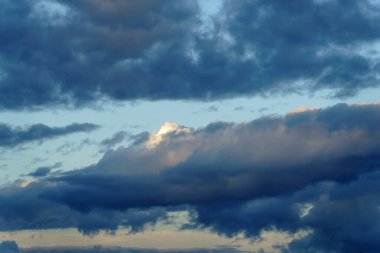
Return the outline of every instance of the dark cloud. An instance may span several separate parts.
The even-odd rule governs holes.
[[[308,252],[312,253],[321,252],[340,252],[357,253],[361,251],[366,252],[378,252],[380,245],[376,238],[380,233],[378,220],[380,216],[378,208],[380,203],[379,198],[379,172],[364,175],[348,183],[341,183],[325,182],[306,187],[302,190],[274,197],[269,197],[243,202],[231,202],[197,206],[195,223],[205,227],[211,227],[217,232],[229,235],[234,235],[238,232],[243,232],[250,237],[259,238],[262,230],[270,231],[274,230],[294,233],[301,230],[311,230],[307,236],[293,241],[288,248],[283,248],[283,252]]]
[[[3,253],[18,253],[20,252],[18,246],[16,242],[12,241],[2,241],[0,244],[0,251]]]
[[[48,175],[51,171],[52,170],[58,168],[62,166],[62,163],[58,162],[60,163],[55,163],[54,165],[50,166],[46,166],[40,167],[36,169],[32,172],[26,175],[36,177],[43,177]]]
[[[13,185],[3,188],[0,194],[0,214],[2,230],[29,228],[76,227],[88,234],[99,229],[113,230],[120,226],[128,226],[140,231],[146,222],[154,223],[160,219],[165,220],[167,212],[174,209],[191,211],[192,216],[187,227],[210,228],[215,232],[231,236],[241,233],[258,240],[262,231],[280,231],[290,233],[309,231],[308,236],[296,239],[283,251],[295,252],[307,247],[311,253],[321,252],[352,253],[362,249],[366,252],[379,252],[380,246],[377,239],[380,235],[380,181],[380,106],[375,104],[369,105],[355,105],[339,104],[332,107],[288,114],[282,117],[276,116],[265,117],[246,123],[237,124],[218,122],[200,129],[191,129],[168,123],[164,124],[166,132],[160,131],[150,134],[141,141],[128,147],[108,151],[98,163],[86,168],[49,176],[33,183],[17,182]]]
[[[37,124],[25,127],[14,127],[4,124],[0,124],[0,147],[14,147],[18,145],[23,144],[31,142],[41,141],[80,132],[90,132],[100,127],[94,124],[86,123],[75,123],[62,127],[50,127],[43,124]]]
[[[227,0],[225,7],[226,19],[223,23],[234,41],[235,49],[242,54],[252,55],[255,67],[251,70],[255,73],[254,78],[257,89],[271,89],[276,90],[297,89],[295,82],[299,81],[299,86],[314,90],[326,88],[336,89],[338,96],[348,96],[353,94],[361,88],[378,85],[378,56],[374,62],[367,55],[361,54],[359,48],[365,49],[380,37],[377,21],[378,23],[380,15],[374,14],[380,7],[371,1],[320,1],[316,0],[287,2],[275,0],[271,1],[233,1]]]
[[[102,208],[85,212],[81,212],[71,209],[65,204],[51,202],[39,196],[47,190],[54,188],[54,183],[50,182],[34,180],[28,180],[22,181],[20,180],[2,190],[0,196],[0,230],[5,231],[15,231],[25,229],[40,229],[63,228],[76,228],[85,235],[92,235],[98,233],[101,229],[111,233],[121,226],[129,229],[131,233],[142,231],[145,224],[154,224],[160,219],[166,219],[167,214],[164,208],[150,208],[149,210],[139,209],[130,209],[123,213],[109,209],[107,210]]]
[[[334,90],[336,96],[350,96],[363,88],[378,86],[379,61],[378,52],[374,44],[380,37],[378,5],[372,1],[342,1],[297,0],[289,4],[279,0],[239,1],[226,0],[220,13],[213,19],[215,29],[202,33],[199,8],[194,1],[165,0],[161,1],[144,0],[114,1],[110,3],[96,0],[62,1],[18,1],[4,0],[0,17],[0,109],[41,108],[48,105],[79,106],[90,105],[102,98],[117,100],[158,99],[182,99],[205,100],[241,96],[249,96],[274,92],[316,91],[328,88]]]
[[[62,188],[52,189],[46,194],[53,199],[57,198],[76,209],[90,209],[94,207],[112,207],[121,209],[159,205],[196,204],[213,201],[218,202],[233,199],[247,199],[280,194],[293,191],[321,181],[331,181],[344,182],[352,180],[361,174],[376,170],[379,144],[377,140],[380,110],[378,106],[349,106],[342,104],[328,109],[287,115],[284,119],[280,117],[264,118],[240,125],[217,123],[191,133],[185,132],[169,133],[168,137],[154,149],[130,147],[107,153],[97,165],[78,172],[73,172],[56,179],[59,182],[65,182]],[[113,186],[116,192],[121,192],[117,196],[104,199],[99,198],[96,194]],[[123,191],[125,184],[129,185],[130,191]],[[79,192],[79,197],[73,198]],[[149,175],[155,174],[154,179]]]
[[[183,41],[191,29],[197,7],[193,1],[183,1],[165,0],[160,2],[148,0],[113,1],[106,4],[102,1],[27,1],[23,0],[17,2],[5,0],[1,11],[0,32],[2,39],[0,45],[1,52],[0,67],[0,102],[0,107],[13,109],[29,107],[40,108],[48,104],[74,105],[88,104],[103,96],[119,99],[125,99],[131,96],[135,98],[146,95],[145,89],[150,95],[156,89],[161,89],[153,84],[147,83],[141,86],[137,83],[138,73],[134,76],[128,76],[129,69],[139,62],[152,48],[159,47],[163,44],[171,45],[175,41]]]

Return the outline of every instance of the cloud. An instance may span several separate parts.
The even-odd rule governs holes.
[[[285,194],[281,196],[269,197],[243,202],[222,203],[199,206],[196,211],[196,224],[206,227],[210,227],[220,233],[232,235],[238,231],[243,232],[250,237],[260,239],[260,231],[286,231],[293,234],[301,229],[308,231],[306,236],[293,240],[288,247],[283,247],[282,252],[346,252],[350,253],[365,252],[377,252],[380,246],[376,238],[379,234],[379,201],[378,172],[365,175],[349,183],[341,183],[325,182],[316,184],[290,194]]]
[[[35,177],[42,177],[46,176],[50,173],[52,169],[54,169],[58,168],[62,166],[62,164],[60,161],[59,163],[55,163],[55,164],[51,166],[47,166],[39,167],[32,172],[28,174],[28,176]]]
[[[292,234],[302,231],[309,231],[305,237],[295,239],[284,251],[299,251],[303,246],[313,252],[356,252],[360,248],[367,252],[377,252],[380,248],[377,239],[380,235],[380,197],[379,193],[380,137],[380,106],[376,104],[368,105],[355,105],[339,104],[331,107],[278,116],[263,117],[250,122],[237,124],[221,122],[213,123],[203,128],[193,129],[171,123],[165,124],[162,131],[149,135],[145,140],[127,147],[108,151],[98,163],[83,169],[59,173],[38,179],[21,188],[17,182],[2,189],[0,193],[0,229],[5,230],[32,228],[77,227],[88,234],[99,229],[115,230],[120,225],[141,231],[146,223],[154,224],[158,220],[166,220],[168,210],[187,210],[192,214],[187,227],[200,228],[209,228],[216,232],[230,236],[242,233],[248,237],[259,240],[262,231],[279,231]],[[160,139],[153,145],[147,145],[159,135]],[[142,220],[140,214],[146,214]]]
[[[211,106],[207,107],[209,108],[204,108],[203,111],[208,112],[217,112],[219,110],[217,106],[213,105]]]
[[[88,139],[90,138],[85,138],[78,143],[74,141],[67,141],[61,145],[56,149],[56,152],[58,152],[65,156],[71,153],[78,152],[84,148],[84,147],[94,145],[98,145],[98,143],[94,140]]]
[[[121,226],[129,229],[131,233],[142,231],[145,225],[154,224],[160,219],[165,219],[167,214],[164,208],[153,207],[148,210],[138,209],[130,209],[125,212],[121,212],[110,209],[98,208],[100,209],[85,212],[81,212],[70,208],[66,205],[61,203],[52,202],[40,196],[45,191],[54,188],[54,182],[47,182],[41,178],[35,178],[30,180],[19,180],[12,184],[2,188],[0,196],[0,230],[5,231],[14,231],[28,229],[76,228],[85,235],[92,235],[97,233],[101,230],[111,233],[116,230]]]
[[[165,122],[160,128],[158,131],[151,134],[150,135],[145,144],[148,149],[151,149],[157,147],[161,142],[165,140],[166,136],[169,134],[177,135],[186,134],[190,133],[191,130],[188,128],[180,126],[177,123],[173,122]]]
[[[357,2],[353,1],[295,1],[291,4],[276,0],[270,1],[239,1],[227,0],[224,9],[226,18],[221,25],[225,26],[233,41],[235,49],[251,58],[255,66],[252,70],[256,88],[279,90],[306,88],[312,91],[327,88],[336,90],[335,96],[351,96],[364,87],[378,86],[379,80],[375,73],[379,71],[379,57],[370,58],[368,54],[371,49],[375,48],[373,52],[377,52],[376,43],[380,34],[376,24],[379,20],[380,15],[370,15],[371,10],[378,10],[379,6],[375,3],[370,1]]]
[[[106,150],[110,149],[116,145],[121,143],[122,142],[128,137],[128,133],[125,131],[118,131],[120,132],[116,132],[112,137],[105,139],[101,141],[100,146],[102,147],[102,151],[106,151]]]
[[[12,127],[6,124],[0,124],[0,147],[15,147],[15,146],[31,142],[35,142],[42,141],[49,139],[57,138],[58,137],[80,132],[90,132],[100,127],[94,124],[86,123],[75,123],[62,127],[50,127],[43,124],[37,124],[25,127]]]
[[[331,89],[336,96],[351,96],[360,90],[369,87],[378,87],[379,55],[377,43],[380,37],[378,5],[372,1],[332,1],[298,0],[291,4],[285,4],[278,0],[263,1],[236,1],[226,0],[220,12],[212,20],[214,28],[207,32],[202,31],[202,14],[195,1],[179,1],[170,0],[158,3],[148,0],[114,1],[110,2],[81,0],[77,1],[17,1],[5,0],[3,4],[0,23],[1,48],[0,67],[0,109],[42,108],[49,106],[90,106],[100,100],[107,99],[120,101],[169,99],[200,100],[211,100],[231,97],[260,95],[275,92],[283,93]]]
[[[243,106],[237,106],[233,109],[236,111],[242,111],[246,108]]]
[[[13,241],[2,241],[0,244],[0,251],[3,253],[16,253],[20,252],[17,243]]]
[[[376,139],[379,134],[378,130],[379,108],[375,106],[366,107],[339,105],[328,109],[302,113],[281,118],[263,118],[247,124],[236,125],[220,124],[180,135],[169,134],[164,137],[155,149],[130,147],[106,154],[98,164],[81,171],[73,172],[56,179],[57,186],[42,194],[47,199],[65,204],[76,210],[85,211],[95,208],[109,208],[123,210],[131,208],[144,208],[154,206],[172,206],[185,204],[198,205],[209,203],[222,203],[232,201],[246,201],[252,199],[276,196],[282,194],[288,194],[319,182],[328,181],[343,183],[349,182],[362,174],[373,172],[377,169],[379,143]],[[107,196],[99,199],[99,194]],[[109,194],[118,191],[118,195]]]
[[[301,113],[307,111],[317,110],[321,108],[317,107],[314,107],[302,106],[297,108],[296,108],[288,112],[288,114],[294,114]]]
[[[142,86],[136,83],[136,78],[141,78],[140,74],[130,76],[129,69],[138,63],[152,48],[161,47],[164,43],[170,47],[174,41],[183,41],[194,25],[191,21],[195,19],[197,7],[193,1],[177,1],[169,0],[162,3],[148,0],[136,1],[124,1],[118,0],[106,4],[102,1],[28,1],[24,0],[17,2],[6,0],[2,9],[0,34],[3,39],[0,44],[1,53],[0,72],[0,108],[10,109],[27,108],[42,108],[47,105],[78,106],[84,104],[90,104],[102,97],[110,97],[114,99],[127,99],[130,95],[136,98],[145,97],[143,90],[147,89],[154,93],[156,88],[147,83]],[[58,17],[60,22],[56,22]]]

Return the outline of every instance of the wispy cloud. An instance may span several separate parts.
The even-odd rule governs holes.
[[[86,123],[75,123],[62,127],[51,127],[43,124],[39,124],[23,127],[13,127],[9,125],[5,124],[0,124],[0,147],[14,147],[23,144],[33,142],[39,142],[75,133],[84,132],[90,132],[100,127],[94,124]]]

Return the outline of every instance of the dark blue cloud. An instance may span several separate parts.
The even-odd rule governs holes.
[[[45,166],[39,167],[32,172],[26,175],[33,177],[42,177],[46,176],[50,173],[52,169],[54,169],[58,168],[62,166],[62,163],[57,163],[51,166]]]
[[[361,251],[368,252],[378,252],[380,245],[376,239],[380,232],[380,225],[378,221],[380,214],[378,209],[379,203],[379,172],[364,175],[349,183],[341,183],[325,182],[312,185],[294,193],[242,202],[232,202],[198,206],[195,211],[197,215],[194,223],[205,227],[210,227],[221,234],[234,235],[239,232],[243,232],[250,237],[258,238],[263,230],[270,231],[274,230],[294,233],[303,229],[312,231],[306,236],[295,240],[282,252],[341,252],[356,253]]]
[[[14,147],[18,145],[27,143],[31,142],[42,141],[49,139],[57,138],[58,137],[80,132],[90,132],[100,127],[94,124],[88,123],[75,123],[62,127],[50,127],[43,124],[37,124],[25,127],[13,127],[6,124],[0,124],[0,147]]]
[[[0,109],[43,108],[48,105],[73,106],[88,106],[102,98],[122,101],[140,99],[154,100],[161,99],[177,99],[205,100],[241,96],[248,96],[278,92],[282,93],[333,89],[335,96],[349,96],[366,87],[375,87],[379,85],[378,75],[380,67],[378,52],[374,44],[380,37],[378,5],[372,1],[338,1],[299,0],[286,3],[277,0],[243,1],[226,0],[218,16],[213,19],[216,28],[205,33],[201,28],[200,10],[195,1],[133,1],[113,1],[107,5],[100,1],[17,1],[5,0],[2,5],[0,24]]]
[[[0,252],[5,253],[18,253],[20,252],[18,246],[16,242],[12,241],[2,241],[0,244]]]
[[[151,48],[163,43],[170,44],[174,41],[183,39],[194,24],[189,23],[193,18],[196,11],[196,7],[193,1],[181,1],[181,3],[171,0],[159,2],[147,0],[139,1],[114,1],[106,5],[101,1],[51,1],[47,2],[39,1],[32,2],[23,0],[16,2],[6,0],[1,11],[0,33],[2,38],[0,45],[0,80],[1,84],[0,93],[1,108],[16,108],[35,107],[40,108],[48,104],[58,104],[67,106],[91,103],[100,97],[124,98],[128,96],[139,97],[144,88],[135,83],[135,77],[129,77],[123,81],[122,73],[127,72],[128,65],[133,64]]]
[[[41,194],[55,185],[42,180],[40,181],[32,181],[25,185],[25,181],[17,181],[11,186],[3,188],[0,195],[0,230],[5,231],[15,231],[25,229],[42,229],[65,228],[76,228],[85,235],[92,235],[97,233],[101,230],[112,233],[121,226],[129,229],[131,233],[142,231],[145,224],[154,224],[160,219],[166,219],[167,214],[165,208],[150,208],[149,210],[139,209],[130,209],[123,213],[109,209],[100,208],[83,212],[71,209],[65,204],[49,201],[41,197]]]
[[[305,86],[312,90],[327,88],[336,89],[338,97],[351,95],[361,88],[378,85],[379,81],[375,74],[379,71],[379,62],[377,56],[375,62],[359,52],[358,48],[363,47],[364,51],[368,45],[378,40],[380,34],[378,27],[379,15],[375,14],[380,7],[371,1],[320,1],[316,0],[287,2],[275,0],[271,1],[239,1],[227,0],[225,8],[227,19],[224,23],[235,42],[235,49],[242,54],[253,54],[255,65],[254,69],[256,84],[258,88],[267,82],[267,89],[297,89],[294,81],[299,81],[300,87]],[[286,84],[279,87],[279,83]]]
[[[158,220],[166,220],[168,210],[188,210],[192,213],[190,222],[186,227],[209,228],[218,233],[230,236],[242,233],[251,238],[258,239],[262,231],[280,231],[290,233],[301,231],[311,231],[306,237],[295,239],[283,252],[301,251],[302,246],[312,252],[323,252],[352,253],[362,249],[366,252],[377,252],[380,248],[377,239],[380,235],[380,197],[379,193],[380,153],[380,106],[376,104],[368,105],[355,105],[339,104],[329,108],[261,118],[247,123],[214,123],[203,128],[193,129],[177,126],[164,135],[150,134],[141,141],[128,147],[108,151],[98,163],[80,170],[52,174],[28,185],[22,182],[7,186],[0,193],[0,222],[2,230],[31,229],[61,227],[76,227],[87,234],[104,229],[112,231],[121,226],[131,227],[132,231],[141,231],[146,223],[154,224]]]

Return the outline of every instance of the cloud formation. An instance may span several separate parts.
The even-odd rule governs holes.
[[[62,166],[62,164],[63,163],[59,162],[53,165],[49,166],[45,166],[39,167],[32,172],[26,175],[33,177],[42,177],[46,176],[54,169],[58,168]]]
[[[213,29],[204,32],[200,10],[195,1],[185,1],[119,0],[110,2],[81,0],[75,1],[53,0],[49,1],[5,0],[2,4],[0,19],[0,109],[42,108],[49,105],[70,106],[88,106],[103,98],[121,101],[141,99],[151,100],[168,99],[206,100],[242,96],[250,96],[275,92],[283,93],[332,89],[336,96],[349,96],[366,87],[375,87],[379,85],[378,75],[380,67],[377,43],[380,37],[379,20],[379,5],[373,1],[337,1],[297,0],[289,4],[278,0],[238,1],[226,0],[219,14],[208,22],[214,22]]]
[[[15,146],[31,142],[42,141],[68,135],[70,134],[82,132],[90,132],[100,127],[94,124],[88,123],[75,123],[62,127],[50,127],[43,124],[38,124],[32,125],[25,127],[13,127],[6,124],[0,123],[0,147],[15,147]]]
[[[281,231],[290,233],[309,231],[306,237],[295,239],[283,252],[293,252],[306,247],[313,253],[321,251],[327,252],[352,253],[362,249],[366,252],[378,252],[380,246],[377,239],[380,235],[380,191],[379,187],[380,159],[380,106],[376,104],[368,105],[355,105],[339,104],[333,107],[291,113],[284,116],[265,117],[246,123],[238,124],[219,122],[197,129],[186,128],[172,123],[165,124],[162,131],[150,134],[146,139],[128,147],[108,151],[98,163],[80,170],[58,173],[24,184],[20,181],[3,188],[0,193],[0,229],[4,230],[76,227],[88,234],[104,229],[112,231],[121,226],[130,227],[132,231],[141,231],[146,223],[154,224],[159,220],[167,220],[167,211],[188,210],[192,215],[187,227],[210,228],[215,232],[231,236],[242,233],[249,237],[258,238],[263,231]]]
[[[101,151],[105,151],[110,149],[114,147],[114,146],[123,142],[129,136],[128,132],[124,131],[121,131],[117,132],[112,136],[101,141],[100,143]]]
[[[109,209],[100,208],[95,210],[83,212],[71,209],[67,205],[60,203],[52,202],[42,197],[41,194],[53,187],[53,183],[44,182],[36,179],[30,180],[20,180],[9,186],[2,188],[0,196],[0,230],[5,231],[15,231],[23,229],[39,229],[62,228],[76,228],[84,234],[88,235],[97,234],[101,229],[111,233],[120,227],[130,228],[131,233],[142,231],[148,223],[154,224],[160,219],[165,219],[167,214],[164,208],[151,208],[148,210],[130,209],[123,213]]]
[[[255,66],[250,70],[254,73],[253,78],[256,87],[260,88],[264,91],[269,89],[280,90],[306,88],[312,91],[328,88],[336,91],[335,96],[351,96],[364,87],[378,86],[379,81],[377,74],[379,70],[379,56],[369,57],[378,50],[375,44],[379,38],[378,22],[380,17],[378,13],[380,6],[372,1],[328,1],[310,0],[306,1],[298,0],[291,3],[276,0],[266,1],[252,1],[246,0],[237,2],[232,0],[227,0],[224,9],[226,18],[221,25],[225,27],[232,38],[234,47],[236,51],[251,58]]]
[[[0,251],[3,253],[16,253],[20,252],[18,246],[16,242],[12,241],[2,241],[0,244]]]

